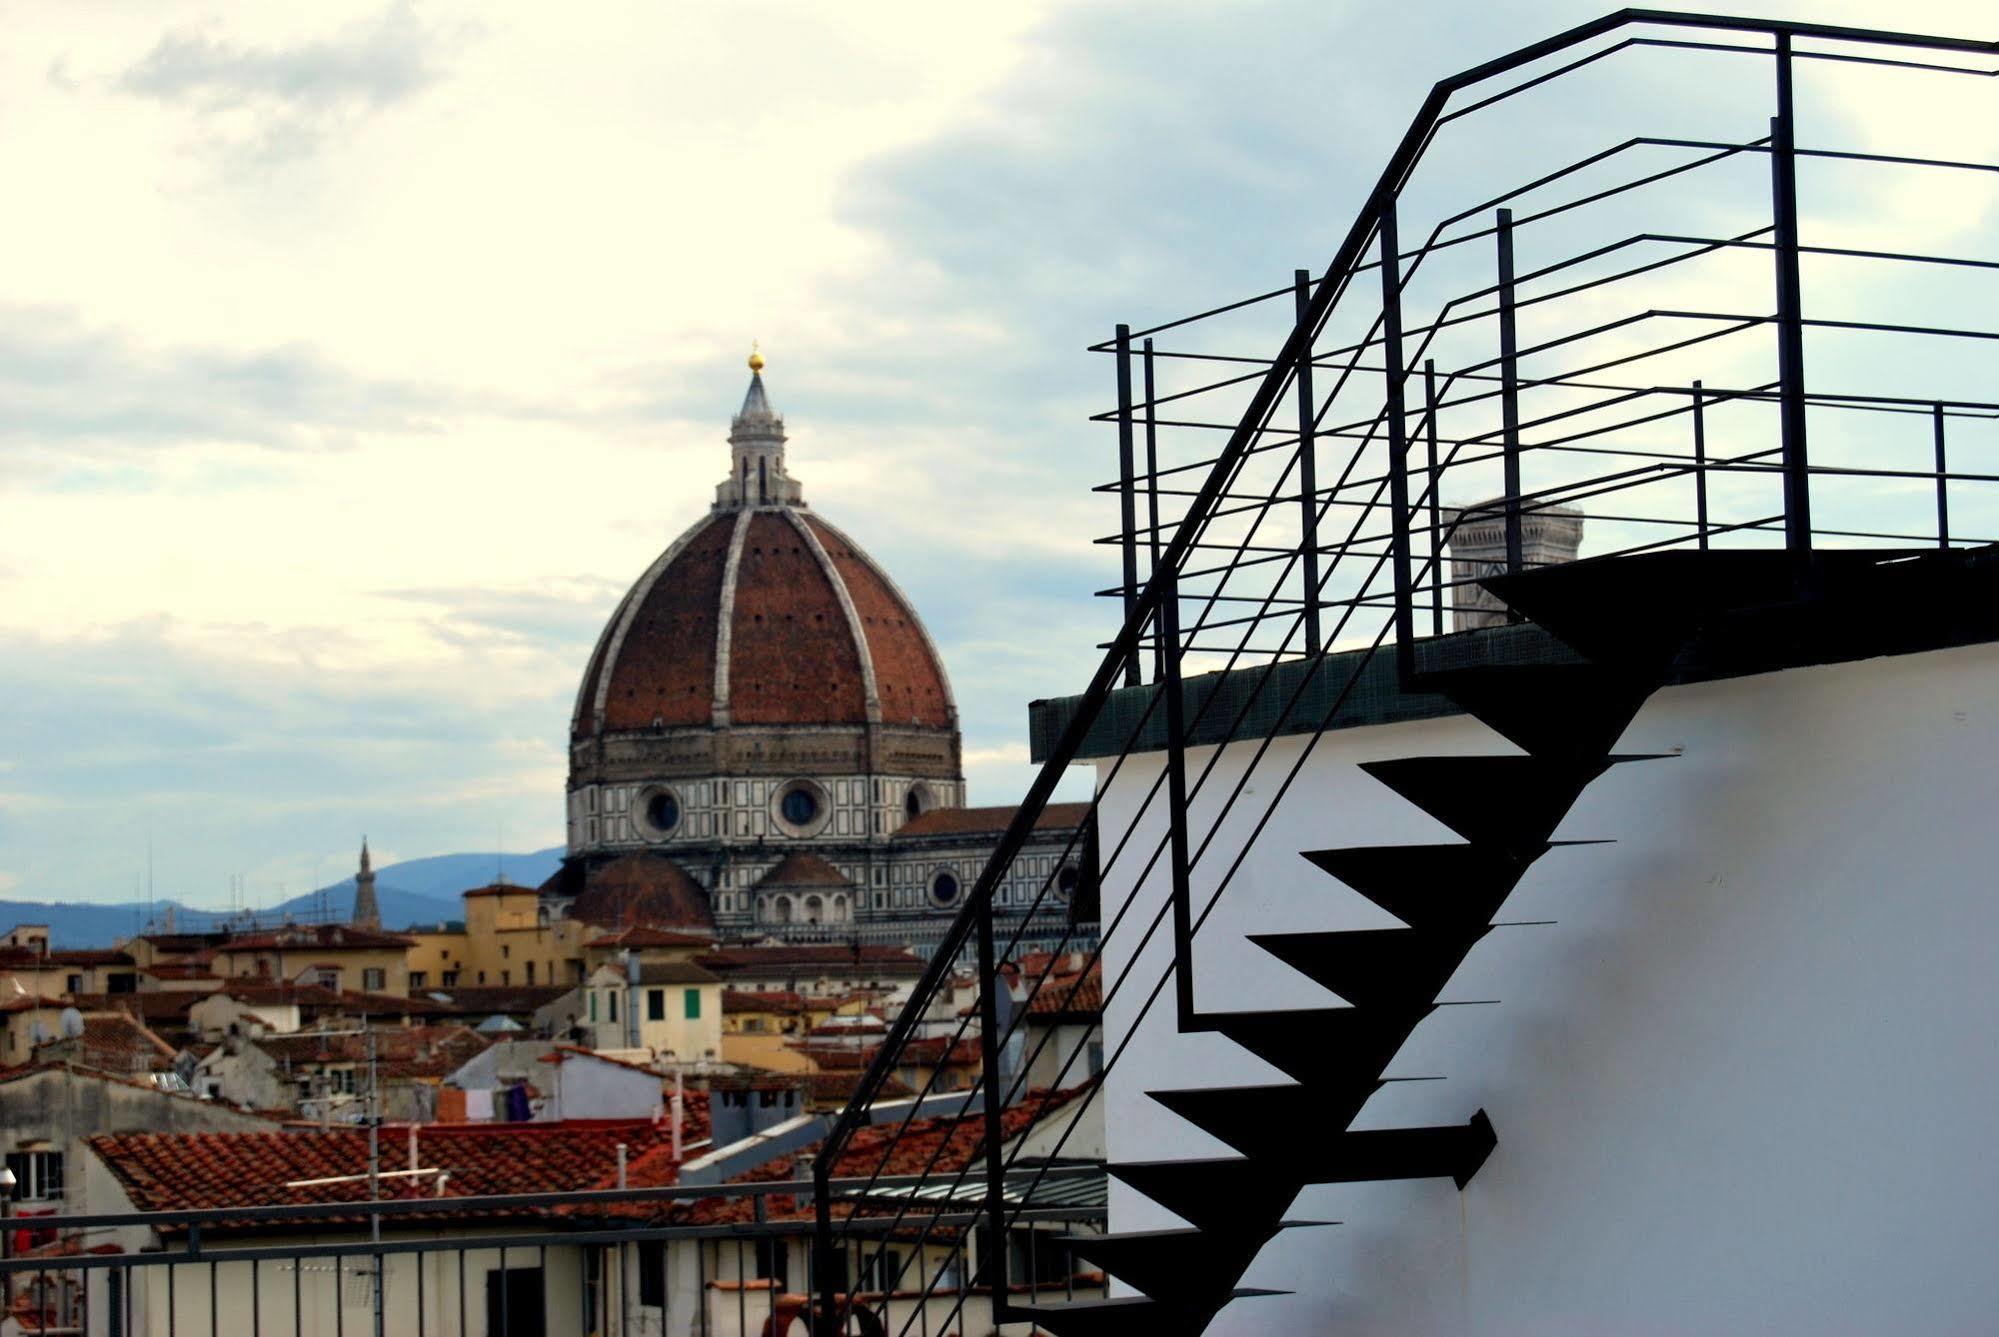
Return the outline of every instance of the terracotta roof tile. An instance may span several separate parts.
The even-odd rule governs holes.
[[[585,865],[579,860],[570,860],[551,882],[562,879],[570,868],[577,868],[582,885],[568,911],[570,918],[611,930],[635,924],[712,931],[713,920],[707,891],[672,858],[648,852],[632,852],[601,863]]]
[[[713,934],[699,934],[662,929],[648,926],[636,926],[595,938],[583,944],[588,948],[609,950],[685,947],[709,948],[715,944]]]
[[[724,1012],[773,1012],[796,1014],[804,1011],[806,1004],[803,995],[792,991],[760,991],[725,989],[722,994],[722,1007]]]
[[[88,1145],[113,1172],[138,1210],[163,1211],[365,1200],[366,1180],[288,1188],[295,1181],[367,1174],[368,1135],[360,1129],[277,1133],[115,1134],[91,1137]],[[565,1192],[615,1187],[618,1143],[628,1147],[627,1184],[638,1187],[668,1186],[678,1178],[668,1126],[647,1121],[591,1121],[501,1125],[423,1125],[417,1131],[419,1164],[449,1171],[444,1197]],[[706,1093],[688,1092],[684,1104],[683,1149],[708,1138]],[[433,1180],[383,1181],[383,1197],[430,1197],[437,1191]],[[408,1135],[397,1130],[383,1136],[401,1150]]]
[[[86,1014],[83,1019],[84,1027],[79,1046],[81,1061],[88,1066],[114,1072],[162,1071],[171,1067],[176,1051],[142,1023],[122,1012]],[[51,1045],[65,1043],[52,1040]]]
[[[836,591],[804,539],[784,516],[774,513],[752,514],[738,561],[729,664],[730,717],[735,725],[867,723],[861,660]]]
[[[1103,1003],[1101,965],[1095,964],[1082,973],[1044,976],[1038,983],[1028,1001],[1028,1013],[1035,1015],[1095,1016],[1101,1014]]]
[[[613,662],[587,670],[584,691],[594,698],[599,674],[610,673],[604,723],[606,730],[647,729],[657,717],[667,726],[708,724],[712,716],[718,613],[733,516],[715,515],[702,523],[637,607]],[[594,700],[584,700],[580,733],[589,733]]]
[[[429,1001],[437,1009],[436,1016],[486,1017],[496,1014],[529,1014],[569,993],[574,986],[454,986],[412,989],[411,996]]]
[[[440,1078],[450,1074],[484,1050],[492,1039],[460,1025],[378,1029],[370,1033],[342,1032],[329,1033],[307,1032],[259,1037],[251,1042],[281,1065],[361,1064],[368,1061],[371,1034],[378,1070],[385,1079]]]
[[[868,1179],[879,1170],[882,1175],[952,1175],[965,1169],[985,1154],[983,1119],[976,1113],[964,1118],[931,1118],[868,1126],[857,1131],[833,1163],[832,1177]],[[1002,1138],[1014,1139],[1089,1092],[1090,1083],[1059,1091],[1032,1091],[1001,1115]],[[675,1204],[668,1218],[676,1224],[713,1225],[753,1221],[756,1208],[751,1198],[701,1200]],[[787,1155],[762,1164],[730,1181],[740,1183],[798,1178],[795,1155]],[[807,1216],[811,1208],[786,1196],[776,1195],[767,1200],[767,1211],[774,1220]]]
[[[949,693],[943,671],[928,642],[916,613],[899,597],[884,574],[846,536],[818,516],[803,516],[828,554],[862,622],[862,628],[872,660],[884,723],[948,728],[953,723]]]
[[[954,724],[947,679],[915,613],[883,573],[849,538],[812,514],[759,511],[749,514],[736,546],[738,512],[714,513],[683,534],[665,565],[649,567],[650,585],[627,592],[600,637],[580,682],[572,736],[580,740],[597,732],[707,726],[713,721],[718,630],[727,617],[730,647],[727,690],[731,722],[743,725],[868,724],[862,642],[873,667],[884,722],[945,730]],[[823,564],[794,519],[802,521],[827,556]],[[735,585],[725,586],[732,545],[735,550]],[[859,624],[860,644],[842,598],[843,592]],[[596,708],[599,694],[605,699],[601,723]]]
[[[852,881],[824,859],[805,851],[793,851],[765,873],[756,884],[756,889],[786,887],[817,887],[852,888]]]
[[[906,821],[893,835],[894,840],[934,836],[999,834],[1004,831],[1018,812],[1017,806],[966,808],[937,808]],[[1090,804],[1085,803],[1058,803],[1047,805],[1034,825],[1036,830],[1071,829],[1081,825],[1087,816]]]
[[[780,968],[825,968],[851,970],[860,965],[874,970],[921,972],[926,962],[905,949],[876,945],[799,944],[793,945],[724,948],[696,957],[701,964],[724,975],[754,970]]]
[[[219,949],[230,952],[274,950],[324,952],[346,950],[407,948],[413,943],[406,937],[343,924],[289,925],[279,929],[243,934],[229,938]]]
[[[210,992],[194,990],[149,990],[129,993],[80,993],[69,995],[70,1003],[85,1012],[124,1012],[151,1024],[185,1024],[191,1006],[210,996]]]
[[[461,892],[461,899],[465,897],[479,897],[525,895],[537,895],[536,888],[504,882],[486,885]]]

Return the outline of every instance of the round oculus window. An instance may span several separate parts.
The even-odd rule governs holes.
[[[940,906],[949,906],[957,901],[960,890],[960,885],[955,875],[948,871],[940,870],[932,878],[929,889],[929,893],[933,901]]]
[[[678,828],[683,817],[682,805],[676,792],[664,786],[652,786],[643,789],[636,795],[630,811],[633,824],[641,835],[650,840],[664,840]]]
[[[1064,897],[1071,895],[1074,891],[1079,881],[1079,872],[1076,866],[1070,865],[1062,868],[1057,875],[1056,886],[1059,894]]]
[[[819,803],[817,798],[810,790],[801,786],[792,788],[783,794],[780,801],[780,812],[785,820],[795,826],[806,826],[811,824],[819,815]]]

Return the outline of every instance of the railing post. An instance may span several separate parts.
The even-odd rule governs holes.
[[[1786,549],[1795,557],[1808,556],[1812,545],[1802,327],[1802,307],[1797,202],[1791,40],[1789,33],[1778,33],[1775,48],[1778,115],[1771,120],[1774,255],[1776,279],[1781,454],[1784,489]]]
[[[1118,324],[1115,333],[1119,460],[1122,576],[1124,613],[1128,622],[1136,606],[1138,594],[1132,405],[1130,326]],[[1126,686],[1138,686],[1142,679],[1138,655],[1128,658],[1125,670]]]
[[[1165,582],[1157,613],[1161,640],[1167,647],[1162,685],[1165,712],[1172,921],[1177,1024],[1182,1031],[1192,1029],[1194,1014],[1190,860],[1185,753],[1185,716],[1179,633],[1177,571],[1170,568],[1160,574]]]
[[[809,1270],[816,1281],[820,1321],[811,1325],[813,1332],[836,1332],[844,1329],[846,1316],[840,1307],[840,1296],[846,1289],[844,1252],[833,1236],[829,1187],[832,1169],[838,1148],[825,1144],[814,1161],[812,1172],[814,1200],[814,1236]],[[703,1307],[703,1330],[706,1331],[704,1294],[698,1301]],[[702,1255],[696,1241],[697,1260]]]
[[[1413,603],[1410,555],[1411,520],[1406,462],[1407,442],[1400,300],[1399,249],[1395,201],[1389,197],[1379,204],[1378,234],[1382,291],[1385,398],[1384,410],[1389,432],[1389,474],[1391,497],[1392,555],[1397,671],[1403,685],[1407,688],[1415,674]]]
[[[1697,540],[1698,548],[1703,551],[1709,549],[1709,526],[1704,417],[1704,393],[1702,380],[1692,382],[1693,394],[1693,442]]]
[[[1949,528],[1947,482],[1948,467],[1947,462],[1945,412],[1944,403],[1936,402],[1932,410],[1933,435],[1936,482],[1936,495],[1938,547],[1949,548]]]
[[[1008,1320],[1004,1185],[1004,1164],[1002,1158],[1003,1111],[999,1057],[997,990],[1005,985],[997,970],[991,899],[980,906],[977,927],[977,952],[980,987],[979,1007],[981,1032],[980,1042],[984,1123],[984,1155],[986,1167],[985,1206],[989,1236],[986,1276],[992,1298],[992,1319],[995,1329]]]
[[[1516,573],[1523,568],[1523,545],[1520,502],[1521,489],[1520,434],[1513,228],[1512,210],[1498,209],[1496,234],[1498,281],[1498,306],[1501,384],[1504,527],[1507,572]],[[1519,616],[1509,610],[1508,621],[1519,621]]]
[[[1301,501],[1301,550],[1303,558],[1303,581],[1305,649],[1308,656],[1316,656],[1322,647],[1318,599],[1319,576],[1318,509],[1315,450],[1316,410],[1312,372],[1312,333],[1305,327],[1311,300],[1311,274],[1301,268],[1294,272],[1296,324],[1303,337],[1297,361],[1294,387],[1298,405],[1298,449]]]
[[[1444,635],[1444,593],[1445,548],[1441,517],[1441,477],[1439,463],[1438,403],[1434,359],[1426,359],[1424,366],[1427,474],[1428,480],[1428,513],[1430,529],[1432,628],[1433,635]]]
[[[1148,498],[1149,572],[1156,573],[1159,567],[1160,538],[1158,460],[1156,437],[1156,395],[1154,373],[1153,340],[1146,338],[1142,345],[1143,388],[1146,406],[1145,427],[1145,459]],[[1158,681],[1162,673],[1163,647],[1155,645],[1153,681]]]

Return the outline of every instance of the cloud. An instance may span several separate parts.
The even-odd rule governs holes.
[[[308,155],[337,130],[416,97],[445,77],[446,38],[419,20],[413,4],[400,0],[373,16],[348,25],[332,35],[285,45],[256,45],[234,41],[207,28],[183,28],[164,34],[146,55],[114,77],[112,87],[125,95],[186,108],[198,118],[208,148],[267,164]]]
[[[274,856],[343,858],[362,829],[386,844],[416,849],[488,847],[497,822],[516,840],[540,846],[560,840],[561,736],[548,736],[544,723],[565,713],[572,675],[564,655],[488,642],[447,647],[427,662],[389,661],[365,671],[342,671],[341,659],[357,654],[355,633],[337,626],[273,635],[253,626],[204,628],[161,617],[85,637],[51,638],[0,630],[0,691],[19,706],[0,719],[0,752],[19,762],[8,786],[33,796],[32,815],[11,802],[0,810],[0,841],[19,877],[71,899],[114,899],[123,892],[150,835],[160,857],[161,885],[205,899],[211,888],[185,880],[190,870],[213,874],[218,850],[238,868]]]
[[[440,412],[466,406],[467,398],[441,388],[355,374],[303,341],[244,351],[195,347],[150,347],[123,331],[90,327],[73,311],[54,307],[0,304],[0,448],[61,451],[144,448],[189,444],[233,443],[285,450],[336,448],[363,431],[423,432],[435,429]]]

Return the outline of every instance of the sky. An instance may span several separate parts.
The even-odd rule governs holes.
[[[0,5],[0,180],[0,590],[0,898],[129,900],[151,859],[157,893],[199,904],[268,903],[347,873],[364,831],[379,863],[452,851],[560,844],[565,730],[588,647],[624,589],[712,497],[755,338],[808,500],[862,542],[902,583],[940,643],[961,709],[972,802],[1013,802],[1027,785],[1026,703],[1080,689],[1110,631],[1107,499],[1087,490],[1114,471],[1113,436],[1085,418],[1109,400],[1109,363],[1082,351],[1120,320],[1147,322],[1284,282],[1293,268],[1323,266],[1431,81],[1601,11],[1569,0],[965,5],[385,3]],[[1906,0],[1892,19],[1910,29],[1999,36],[1979,0]],[[1741,13],[1881,22],[1878,3],[1738,4]]]

